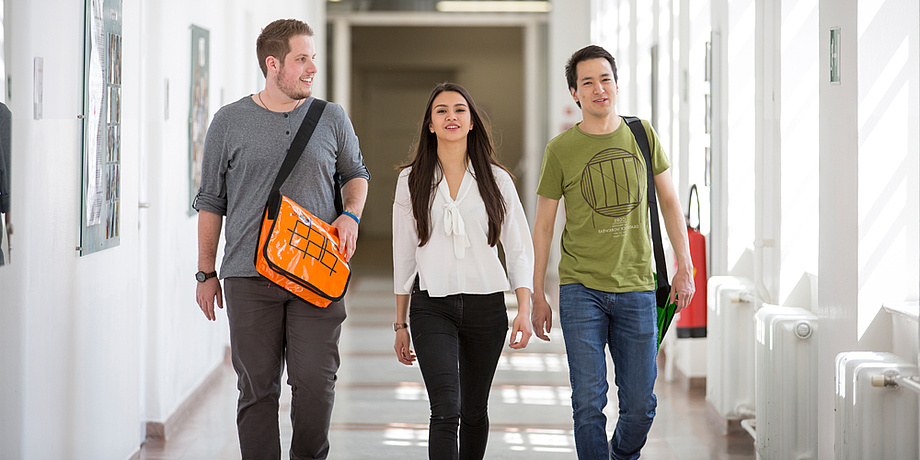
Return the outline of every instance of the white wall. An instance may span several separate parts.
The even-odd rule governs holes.
[[[214,325],[206,321],[194,302],[197,218],[188,214],[187,130],[191,23],[211,30],[211,115],[222,102],[230,102],[259,89],[259,74],[253,44],[261,27],[279,16],[306,19],[317,31],[317,50],[325,50],[324,2],[272,2],[204,0],[190,3],[174,0],[123,3],[124,55],[121,245],[81,258],[75,249],[79,244],[81,180],[81,126],[83,66],[83,8],[81,2],[58,0],[11,0],[9,69],[13,88],[13,214],[15,221],[14,264],[0,268],[0,450],[5,458],[127,458],[140,447],[146,422],[164,422],[221,360],[227,341],[225,315]],[[44,57],[44,119],[32,120],[33,58]],[[322,97],[325,86],[320,79],[315,92]],[[168,120],[166,116],[166,79],[169,83]],[[150,203],[150,208],[139,210],[138,202]]]
[[[10,71],[14,93],[9,103],[13,114],[13,171],[12,212],[15,224],[13,264],[0,270],[0,285],[4,314],[15,321],[0,323],[0,335],[15,337],[17,356],[4,356],[14,360],[9,372],[4,361],[3,384],[15,392],[2,400],[4,415],[11,404],[13,416],[3,421],[14,433],[3,438],[3,451],[17,458],[59,458],[96,455],[116,458],[131,453],[127,442],[137,439],[138,358],[140,345],[136,339],[139,323],[135,307],[138,282],[130,271],[137,268],[137,230],[129,225],[122,226],[121,246],[99,254],[78,258],[80,211],[81,123],[76,116],[82,112],[83,9],[79,4],[11,1],[11,42]],[[44,58],[44,119],[32,120],[33,58]],[[137,181],[137,159],[125,156],[122,169],[126,185]],[[136,202],[136,188],[123,187],[123,201]],[[136,210],[129,207],[123,210],[124,223],[136,219]],[[116,441],[98,445],[93,442],[102,432]],[[131,64],[126,63],[125,71],[131,71]]]
[[[725,150],[717,160],[724,163],[724,173],[718,179],[713,175],[713,190],[721,190],[727,200],[720,215],[728,217],[721,225],[727,237],[724,243],[724,259],[713,265],[729,271],[737,266],[745,253],[753,250],[755,215],[755,147],[756,90],[758,82],[762,81],[763,74],[756,72],[755,57],[759,55],[755,41],[755,0],[735,0],[730,2],[721,2],[724,10],[713,23],[713,30],[717,32],[723,54],[721,64],[725,69],[713,78],[722,78],[723,107],[719,109],[726,115],[713,121],[715,131],[724,133],[723,143]],[[735,273],[749,278],[753,278],[753,273]],[[723,185],[715,184],[716,180],[724,180]],[[722,170],[714,166],[713,172]],[[712,274],[729,274],[725,272]]]
[[[920,117],[920,32],[917,22],[918,3],[910,0],[886,0],[873,2],[859,2],[857,15],[859,99],[857,120],[859,157],[858,162],[858,183],[859,263],[858,332],[862,338],[880,312],[882,304],[918,299],[919,260],[918,243],[918,207],[920,203],[920,186],[918,180],[920,137],[917,128]],[[904,285],[899,289],[892,289],[893,285]]]
[[[898,334],[887,327],[892,319],[882,306],[920,299],[920,253],[918,249],[920,229],[920,138],[920,51],[920,6],[913,0],[885,0],[875,2],[861,1],[849,12],[856,15],[854,30],[858,40],[856,72],[858,76],[857,111],[854,123],[858,153],[854,166],[858,172],[857,182],[850,185],[857,189],[857,200],[852,217],[857,229],[857,294],[855,318],[850,318],[860,349],[895,351],[904,359],[916,363],[920,353],[913,341],[911,350],[892,342]]]
[[[780,35],[778,42],[781,60],[779,123],[781,160],[779,185],[783,195],[779,199],[781,210],[777,225],[779,238],[777,250],[779,269],[771,290],[775,300],[781,304],[813,309],[812,299],[790,298],[805,273],[816,274],[818,270],[818,183],[819,139],[814,130],[818,122],[818,82],[827,72],[819,72],[818,11],[818,0],[786,0],[782,2]]]

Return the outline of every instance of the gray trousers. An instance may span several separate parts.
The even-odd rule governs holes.
[[[281,455],[279,420],[279,400],[281,392],[281,378],[286,360],[288,371],[288,383],[292,388],[291,416],[293,431],[290,453],[290,459],[326,459],[329,451],[328,433],[334,398],[334,387],[340,362],[338,347],[342,323],[346,316],[344,301],[334,302],[326,308],[315,307],[262,277],[245,278],[233,277],[224,280],[224,290],[229,318],[232,362],[238,377],[239,397],[237,415],[238,434],[243,459],[279,459]]]

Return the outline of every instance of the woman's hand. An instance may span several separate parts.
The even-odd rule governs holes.
[[[515,349],[522,349],[526,347],[533,333],[533,328],[528,308],[527,314],[523,314],[519,313],[514,319],[509,344],[510,348]]]
[[[396,333],[394,348],[398,361],[406,365],[412,365],[416,359],[416,355],[410,348],[410,335],[407,328],[400,328]]]

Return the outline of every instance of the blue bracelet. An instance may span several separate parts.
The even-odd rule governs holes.
[[[347,210],[346,210],[341,214],[348,216],[353,219],[354,219],[357,224],[360,224],[360,220],[358,216],[351,212]]]

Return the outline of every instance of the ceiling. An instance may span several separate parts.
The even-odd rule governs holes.
[[[501,0],[485,2],[470,0],[464,0],[445,2],[438,0],[327,0],[327,11],[334,12],[365,11],[420,11],[424,12],[443,11],[444,6],[439,10],[438,3],[461,4],[470,8],[476,8],[476,3],[485,8],[493,8],[492,13],[496,7],[503,9],[512,9],[516,12],[546,12],[545,8],[549,8],[550,1]]]

